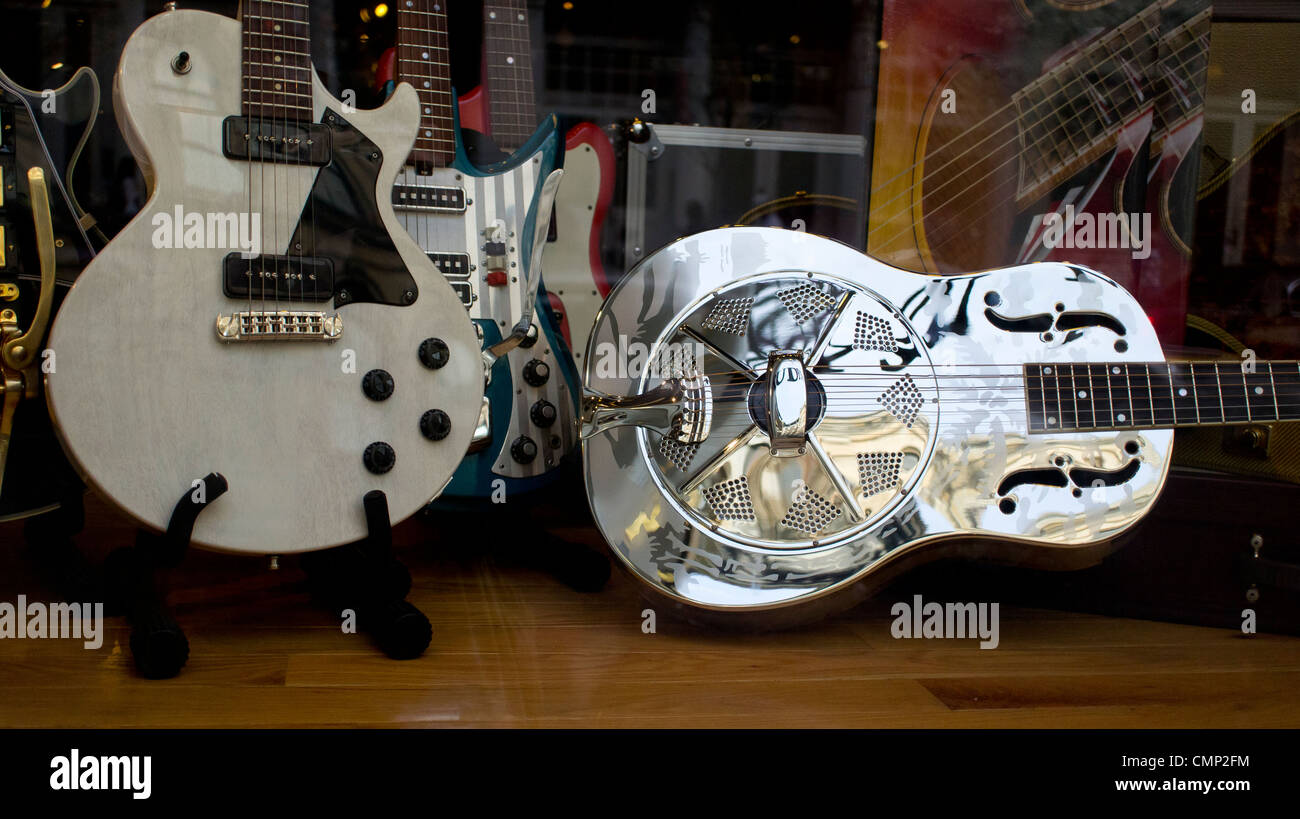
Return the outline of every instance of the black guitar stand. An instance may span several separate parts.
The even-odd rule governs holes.
[[[202,499],[196,501],[193,488],[187,490],[174,507],[166,530],[162,535],[139,529],[134,546],[119,548],[109,555],[105,563],[106,609],[113,613],[125,613],[131,626],[130,645],[137,669],[145,678],[162,679],[176,676],[189,658],[189,645],[183,631],[167,608],[156,578],[156,571],[165,568],[172,568],[180,563],[188,549],[198,513],[227,491],[228,483],[221,474],[213,472],[204,477]]]
[[[360,542],[332,549],[304,554],[301,560],[314,600],[340,618],[350,611],[355,617],[357,626],[370,633],[381,650],[392,659],[410,659],[420,656],[430,644],[432,631],[429,619],[405,598],[411,587],[411,577],[408,569],[393,556],[391,523],[385,493],[373,489],[363,497],[369,535]]]

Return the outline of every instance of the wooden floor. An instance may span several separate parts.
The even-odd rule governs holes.
[[[195,552],[169,579],[173,606],[190,639],[192,658],[178,679],[146,681],[133,672],[123,620],[112,619],[102,649],[93,652],[70,640],[0,640],[0,727],[525,726],[568,727],[1300,727],[1300,639],[1034,609],[1002,609],[1000,648],[980,651],[975,641],[892,639],[888,597],[812,627],[762,636],[706,632],[660,616],[655,635],[641,632],[643,603],[631,578],[617,571],[608,589],[597,594],[577,594],[546,575],[467,548],[452,550],[424,546],[425,524],[409,522],[401,528],[402,554],[416,577],[411,598],[434,623],[433,643],[424,658],[399,663],[381,656],[365,635],[345,635],[326,613],[310,604],[296,560],[271,573],[262,561]],[[19,525],[0,524],[0,600],[55,598],[23,555]],[[92,501],[85,541],[93,554],[129,540],[127,523]]]

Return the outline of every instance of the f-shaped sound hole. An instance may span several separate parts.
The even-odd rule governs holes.
[[[1118,319],[1106,313],[1091,311],[1075,311],[1061,312],[1053,322],[1052,314],[1040,313],[1017,317],[1003,315],[990,308],[985,308],[985,315],[989,322],[999,329],[1010,332],[1040,333],[1052,330],[1067,331],[1092,327],[1099,327],[1107,329],[1120,336],[1126,335],[1126,328]]]
[[[1134,457],[1123,466],[1113,470],[1106,470],[1083,467],[1074,467],[1067,470],[1053,467],[1025,469],[1016,471],[1005,477],[998,487],[998,494],[1005,496],[1021,485],[1033,484],[1061,488],[1071,485],[1081,488],[1122,485],[1135,477],[1140,467],[1140,460]]]

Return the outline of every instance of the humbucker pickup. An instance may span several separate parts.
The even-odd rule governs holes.
[[[445,253],[429,252],[428,256],[437,266],[454,290],[464,306],[468,307],[472,306],[474,298],[471,286],[469,282],[470,272],[470,258],[468,254],[462,253]]]
[[[328,316],[318,311],[243,311],[230,314],[219,314],[216,323],[216,331],[219,339],[229,342],[256,341],[334,341],[341,337],[343,328],[341,318],[338,314]]]
[[[268,298],[292,301],[329,301],[333,296],[334,274],[332,261],[327,258],[263,255],[247,258],[235,251],[225,257],[223,265],[223,292],[229,298]]]
[[[320,166],[329,164],[331,157],[331,130],[323,124],[290,120],[254,119],[251,126],[248,119],[242,116],[230,116],[223,121],[223,152],[226,157],[238,160],[251,160]]]
[[[392,204],[396,210],[406,210],[440,212],[462,212],[466,210],[466,198],[463,188],[399,184],[392,187]]]

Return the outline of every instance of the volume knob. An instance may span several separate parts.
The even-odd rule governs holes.
[[[433,441],[438,441],[447,437],[451,431],[451,420],[447,413],[439,409],[432,409],[424,412],[420,419],[420,430],[425,437]]]
[[[531,386],[535,387],[539,387],[545,384],[549,378],[549,365],[538,359],[532,359],[524,366],[522,375],[525,382]]]
[[[557,414],[556,407],[548,401],[544,400],[540,400],[534,403],[530,410],[530,417],[532,421],[536,426],[544,428],[549,427],[556,422]]]
[[[528,464],[535,460],[538,452],[537,445],[532,439],[527,436],[521,436],[512,443],[511,450],[511,456],[517,463],[524,464]]]
[[[394,380],[390,373],[381,369],[369,370],[363,377],[362,386],[364,394],[373,401],[382,401],[388,399],[393,394],[395,386]]]
[[[389,472],[395,464],[395,451],[388,443],[380,441],[369,444],[363,452],[363,462],[367,470],[375,474],[383,474]]]
[[[419,359],[424,366],[430,369],[439,369],[449,362],[449,349],[447,344],[439,338],[427,338],[419,345],[418,352]]]

